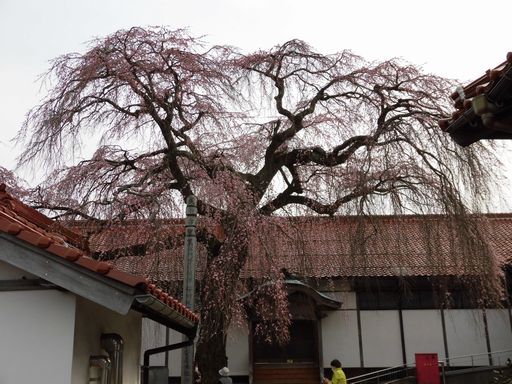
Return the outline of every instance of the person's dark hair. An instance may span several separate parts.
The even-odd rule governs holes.
[[[331,361],[330,365],[333,367],[337,368],[341,368],[341,362],[339,360],[335,359]]]

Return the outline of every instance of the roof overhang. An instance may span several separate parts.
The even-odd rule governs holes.
[[[318,291],[314,288],[307,284],[299,280],[295,279],[286,279],[284,282],[287,289],[289,295],[298,292],[304,293],[314,301],[317,308],[324,310],[335,310],[341,308],[342,302],[335,299],[325,294]],[[264,283],[258,287],[252,290],[240,298],[241,300],[245,300],[257,292],[259,288],[273,284],[275,283],[271,281]]]
[[[289,294],[296,292],[301,292],[312,298],[315,302],[317,307],[321,309],[328,310],[335,310],[341,308],[342,302],[330,297],[323,293],[318,291],[312,287],[298,280],[294,279],[284,280]]]
[[[188,336],[190,339],[194,339],[197,328],[197,326],[186,317],[177,311],[171,308],[161,301],[153,296],[145,294],[147,295],[138,295],[134,297],[132,308],[142,313],[147,317],[163,325],[173,329]]]
[[[0,260],[20,269],[28,272],[57,286],[125,316],[132,309],[141,313],[145,316],[177,331],[194,337],[197,325],[178,311],[170,307],[155,297],[133,287],[89,270],[17,238],[15,236],[0,232],[0,240],[2,244],[2,250],[0,254]]]
[[[439,121],[440,127],[449,134],[456,143],[462,146],[466,146],[483,139],[512,139],[512,52],[508,53],[506,61],[465,87],[460,87],[450,96],[454,101],[455,112],[448,118]]]

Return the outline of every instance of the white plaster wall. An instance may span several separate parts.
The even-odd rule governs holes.
[[[142,333],[141,346],[140,363],[142,366],[143,360],[143,354],[145,350],[163,346],[165,345],[166,336],[165,333],[166,327],[147,318],[142,318]],[[155,354],[150,357],[150,365],[157,366],[163,366],[165,354],[163,353],[161,354]]]
[[[232,375],[249,375],[249,349],[248,336],[249,332],[246,327],[237,327],[233,326],[228,329],[226,353],[228,357],[228,365]],[[166,341],[166,327],[147,319],[143,319],[142,334],[142,353],[147,349],[164,346]],[[181,349],[169,352],[168,362],[169,374],[171,376],[177,377],[181,375]],[[151,356],[150,364],[154,366],[165,366],[165,353]],[[169,332],[169,344],[177,343],[182,341],[182,334],[170,329]]]
[[[75,299],[74,295],[53,290],[31,291],[0,292],[0,383],[5,384],[29,383],[48,384],[71,384],[71,374],[73,347],[73,338],[75,318]]]
[[[232,375],[249,375],[249,331],[247,326],[232,326],[228,329],[227,342],[227,346],[228,366]]]
[[[402,364],[402,355],[398,311],[361,311],[361,324],[365,367],[384,367]],[[332,358],[339,358],[345,367],[360,367],[360,359],[357,320],[357,313],[354,309],[326,312],[326,317],[322,319],[323,366],[327,368]],[[407,363],[414,363],[414,353],[437,353],[440,359],[445,359],[441,314],[440,310],[403,310],[404,333]],[[445,316],[450,357],[486,352],[486,347],[482,316],[480,310],[445,310]],[[249,368],[249,348],[247,330],[229,329],[227,352],[231,371],[237,375],[247,375]],[[512,335],[507,310],[487,310],[488,315],[489,333],[492,350],[512,349]],[[165,328],[145,318],[143,329],[144,349],[165,345]],[[181,351],[170,352],[169,360],[170,376],[180,376]],[[164,365],[164,354],[151,358],[151,365]],[[181,335],[171,329],[170,334],[170,343],[181,342]],[[338,292],[337,296],[345,300],[343,304],[352,302],[347,292]],[[472,362],[469,358],[453,360],[453,364],[468,365]],[[477,364],[488,364],[488,358],[474,359]]]
[[[179,349],[169,352],[168,359],[168,364],[170,375],[171,376],[177,377],[181,376],[181,361],[182,349]],[[183,335],[175,330],[169,329],[169,343],[172,344],[178,343],[183,341],[184,339]],[[165,344],[165,338],[164,341],[160,346]],[[195,343],[194,346],[195,349]]]
[[[457,357],[482,353],[486,353],[487,350],[482,312],[481,310],[453,309],[444,311],[445,316],[446,334],[448,346],[448,352],[450,360],[450,364],[456,366],[463,366],[472,365],[471,358],[455,358]],[[482,356],[473,358],[473,364],[478,365],[488,365],[488,356]]]
[[[142,362],[143,354],[145,350],[163,346],[170,344],[175,344],[183,341],[183,335],[176,331],[169,329],[169,341],[166,345],[166,327],[155,322],[149,319],[143,319],[142,332],[142,339],[141,364]],[[182,349],[179,349],[168,352],[168,363],[169,375],[175,377],[181,376],[181,359]],[[150,358],[150,366],[165,366],[165,353],[152,355]]]
[[[140,313],[131,311],[126,315],[121,315],[104,307],[83,298],[77,298],[76,315],[76,322],[73,359],[72,384],[87,384],[89,372],[89,356],[94,355],[107,354],[100,348],[100,338],[102,333],[115,333],[123,337],[123,384],[136,384],[140,382],[140,373],[141,325],[142,317]]]
[[[441,312],[438,310],[402,310],[406,356],[407,363],[415,363],[415,353],[437,353],[440,360],[445,358]]]
[[[322,293],[331,298],[342,302],[342,304],[341,308],[345,310],[346,309],[357,309],[356,298],[356,293],[352,291],[335,291],[337,292],[329,291],[322,291]]]
[[[487,318],[491,351],[503,351],[512,349],[512,329],[511,327],[509,313],[507,309],[486,309]],[[493,355],[493,363],[499,365],[504,365],[509,357],[512,361],[512,352],[505,352],[503,353],[498,353]]]
[[[360,358],[358,332],[357,319],[357,312],[352,310],[342,310],[338,311],[327,312],[327,317],[323,318],[321,326],[322,332],[323,362],[323,367],[329,367],[330,363],[334,358],[339,359],[344,367],[360,367]]]
[[[388,367],[403,364],[402,355],[400,331],[399,318],[398,311],[392,310],[386,310],[376,311],[366,310],[360,312],[361,316],[361,328],[363,347],[364,367]]]
[[[356,294],[355,292],[340,292],[339,299],[342,303],[342,309],[357,309]]]

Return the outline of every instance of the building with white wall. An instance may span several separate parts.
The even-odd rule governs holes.
[[[143,318],[147,318],[193,340],[199,318],[175,299],[157,288],[144,277],[120,271],[108,263],[94,260],[88,255],[80,237],[15,199],[5,192],[5,185],[0,186],[0,383],[81,384],[95,383],[136,384],[141,382],[141,331]]]
[[[377,369],[415,363],[415,353],[436,353],[441,360],[448,359],[448,364],[454,367],[471,366],[505,365],[507,358],[512,358],[512,328],[510,308],[490,309],[438,309],[434,308],[414,309],[363,309],[357,306],[356,291],[331,293],[336,297],[353,298],[342,302],[341,308],[325,311],[317,324],[320,334],[319,343],[314,346],[319,350],[311,354],[313,361],[305,363],[295,361],[293,355],[283,356],[282,361],[268,360],[268,367],[293,370],[308,365],[320,375],[328,372],[330,361],[336,357],[341,361],[346,372],[351,376]],[[227,352],[229,368],[238,382],[265,382],[256,380],[253,375],[258,366],[265,366],[264,362],[254,360],[253,338],[248,327],[233,327],[229,330],[227,340]],[[145,348],[162,343],[165,339],[165,328],[156,329],[150,323],[144,327]],[[180,373],[179,368],[180,356],[175,352],[169,359],[170,374],[177,379]],[[179,339],[178,334],[171,332],[171,339]],[[318,366],[313,359],[319,359]],[[164,364],[163,358],[158,364]]]
[[[357,225],[357,219],[344,217],[326,218],[293,218],[297,230],[293,235],[274,233],[265,237],[266,245],[253,243],[243,276],[257,280],[265,262],[273,263],[274,268],[285,268],[310,288],[298,301],[303,304],[309,302],[317,316],[312,318],[294,316],[295,335],[303,340],[292,340],[292,347],[285,351],[259,347],[251,332],[252,323],[240,328],[231,327],[227,341],[227,352],[230,371],[237,381],[259,383],[270,380],[268,369],[281,370],[271,379],[274,383],[279,376],[290,380],[290,372],[301,372],[313,382],[329,369],[329,362],[334,358],[340,359],[349,376],[376,369],[414,363],[416,353],[434,353],[453,366],[488,365],[503,365],[512,354],[512,315],[510,307],[510,283],[507,299],[498,307],[479,304],[478,291],[472,292],[471,279],[476,276],[474,266],[479,263],[478,255],[463,255],[457,247],[456,235],[452,232],[442,216],[384,216],[371,219],[364,253],[351,248],[349,239]],[[509,235],[512,231],[512,214],[479,216],[479,225],[491,248],[488,268],[502,268],[504,277],[511,281]],[[168,258],[158,260],[159,272],[172,282],[180,282],[181,259],[170,253]],[[177,336],[148,324],[143,327],[146,346],[157,345],[167,338],[173,339]],[[154,258],[149,257],[134,264],[133,259],[127,258],[131,266],[151,275]],[[172,378],[179,378],[179,354],[175,353],[167,358]],[[314,298],[321,294],[340,303],[338,307]],[[199,259],[198,276],[205,270]],[[158,364],[166,364],[162,356]]]

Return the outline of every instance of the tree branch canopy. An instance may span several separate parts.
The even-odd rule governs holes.
[[[376,194],[374,177],[391,168],[417,172],[409,176],[429,182],[415,186],[414,191],[433,197],[416,207],[416,198],[401,203],[409,209],[438,210],[448,173],[452,189],[463,180],[478,184],[482,170],[473,151],[456,149],[436,128],[435,121],[447,111],[444,96],[453,83],[425,73],[412,65],[395,60],[371,63],[348,51],[327,55],[316,52],[303,41],[293,40],[269,50],[245,55],[229,47],[209,47],[183,30],[131,28],[94,41],[87,52],[64,55],[54,60],[46,77],[54,84],[46,99],[29,113],[19,137],[27,146],[19,161],[23,164],[39,158],[60,170],[48,181],[56,182],[63,196],[79,201],[84,215],[124,217],[157,209],[156,215],[170,215],[188,194],[199,197],[200,214],[217,216],[248,209],[267,215],[287,208],[333,214],[357,198]],[[102,138],[102,145],[91,160],[70,167],[64,154],[83,145],[83,138]],[[427,163],[417,148],[430,148],[432,155]],[[396,188],[389,188],[385,194],[393,195]],[[294,183],[287,186],[287,174]],[[53,206],[63,206],[57,200]]]
[[[220,349],[216,355],[224,356],[225,331],[234,313],[233,299],[244,282],[239,278],[248,256],[250,237],[270,224],[269,216],[319,214],[323,215],[389,213],[466,213],[468,204],[485,201],[491,168],[484,165],[496,161],[491,150],[479,142],[464,150],[456,145],[437,128],[437,121],[451,109],[446,96],[454,86],[451,81],[426,73],[414,65],[395,59],[371,63],[349,51],[322,55],[303,41],[293,40],[269,49],[246,54],[228,46],[211,46],[185,31],[155,27],[123,30],[93,41],[84,53],[65,54],[53,61],[46,77],[51,87],[46,98],[29,112],[18,137],[25,149],[19,160],[21,165],[34,164],[52,171],[38,188],[23,196],[27,201],[64,219],[88,220],[106,225],[127,221],[149,223],[143,232],[149,243],[142,248],[153,255],[162,255],[173,245],[154,231],[163,220],[183,216],[185,198],[190,194],[198,197],[198,211],[208,227],[222,228],[221,235],[205,236],[206,272],[201,287],[201,330],[198,353]],[[289,317],[283,283],[272,301],[284,325]],[[199,360],[205,384],[214,383],[216,370],[224,362]],[[464,243],[472,255],[478,242],[463,235]],[[3,170],[14,191],[17,181]],[[261,312],[274,315],[275,309]],[[275,333],[286,338],[286,331]]]

